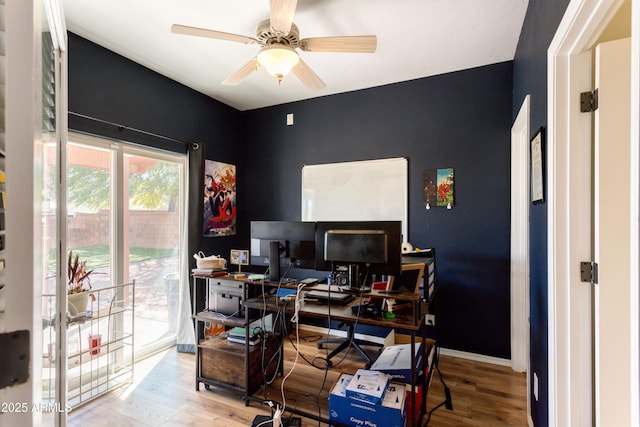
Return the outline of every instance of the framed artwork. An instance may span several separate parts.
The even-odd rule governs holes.
[[[441,206],[451,208],[454,203],[454,168],[442,168],[440,169],[428,169],[423,171],[423,192],[425,207],[428,209],[435,206]]]
[[[423,171],[423,195],[425,206],[428,208],[432,206],[437,206],[437,199],[436,195],[437,191],[437,169],[429,169]]]
[[[234,265],[239,265],[239,271],[241,271],[241,266],[245,265],[249,265],[249,250],[242,250],[232,249],[230,252],[230,263]]]
[[[209,160],[205,160],[204,191],[204,206],[203,229],[203,237],[209,237],[228,236],[236,234],[236,169],[235,165]]]
[[[544,151],[543,128],[540,127],[530,142],[531,154],[530,152],[531,163],[530,167],[531,173],[531,195],[532,203],[536,204],[544,202],[544,157],[543,155]]]

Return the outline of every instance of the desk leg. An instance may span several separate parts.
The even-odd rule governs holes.
[[[280,353],[278,371],[281,377],[285,376],[284,375],[284,352],[285,342],[286,338],[293,332],[286,327],[289,323],[288,319],[292,316],[287,317],[284,307],[282,311],[281,324],[278,335],[279,343],[279,349]],[[298,333],[296,329],[296,337]]]
[[[419,417],[420,423],[417,425],[421,425],[421,422],[427,409],[427,397],[429,385],[429,375],[428,371],[433,368],[428,364],[428,355],[426,352],[426,334],[425,327],[423,324],[421,337],[422,345],[423,370],[425,374],[424,373],[422,384],[421,405],[421,409]]]
[[[411,385],[410,383],[411,391],[411,411],[407,415],[410,421],[409,425],[414,426],[418,425],[417,420],[414,415],[417,409],[416,404],[416,372],[415,365],[416,367],[415,346],[415,331],[411,331],[410,337],[411,336],[410,371]]]
[[[250,316],[250,309],[245,307],[245,342],[244,346],[245,350],[245,356],[244,363],[245,367],[244,372],[245,370],[244,394],[245,406],[249,406],[249,351],[249,338]]]

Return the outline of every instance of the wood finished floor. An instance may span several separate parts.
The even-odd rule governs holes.
[[[72,411],[69,417],[69,426],[87,427],[114,426],[204,426],[243,427],[250,426],[255,416],[268,414],[268,407],[254,401],[247,408],[239,394],[224,389],[212,387],[208,391],[201,385],[199,393],[195,391],[195,356],[171,349],[139,362],[135,367],[135,380],[133,384],[115,391]],[[428,425],[433,427],[462,426],[526,426],[526,380],[524,374],[514,373],[511,368],[440,355],[439,367],[444,379],[451,392],[454,410],[448,410],[443,406],[434,412]],[[288,406],[311,406],[311,413],[317,411],[318,403],[326,405],[328,392],[339,375],[337,369],[329,370],[323,387],[324,371],[311,367],[300,358],[294,372],[286,381],[285,392]],[[436,373],[428,393],[427,411],[444,401],[444,388]],[[309,359],[318,356],[322,357],[325,351],[316,349],[316,343],[312,340],[299,344],[303,354]],[[356,354],[350,354],[338,369],[344,371],[352,372],[364,365]],[[285,375],[292,365],[295,355],[291,345],[287,345],[285,355]],[[278,388],[271,386],[265,396],[281,400],[278,378]],[[302,418],[302,426],[327,426],[316,421]],[[255,394],[264,397],[264,390]]]

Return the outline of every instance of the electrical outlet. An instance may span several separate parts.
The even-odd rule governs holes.
[[[538,401],[538,377],[536,373],[534,371],[533,376],[533,392],[535,400]]]
[[[425,321],[426,325],[433,326],[435,326],[435,315],[433,314],[426,314],[425,317]]]

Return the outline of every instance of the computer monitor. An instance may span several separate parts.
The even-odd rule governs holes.
[[[291,267],[311,269],[315,268],[315,223],[298,221],[251,221],[251,265],[269,266],[268,280],[279,281],[281,278],[281,268]]]
[[[359,270],[370,274],[399,275],[401,270],[401,246],[402,242],[401,221],[340,221],[324,222],[316,222],[316,241],[315,245],[316,259],[315,269],[323,271],[334,271],[338,266],[351,265],[359,265]]]
[[[387,250],[388,246],[387,242],[388,236],[385,231],[379,229],[375,230],[359,229],[355,230],[347,229],[332,229],[325,232],[324,239],[324,260],[327,261],[352,263],[369,264],[374,263],[378,264],[387,262],[388,258]]]

